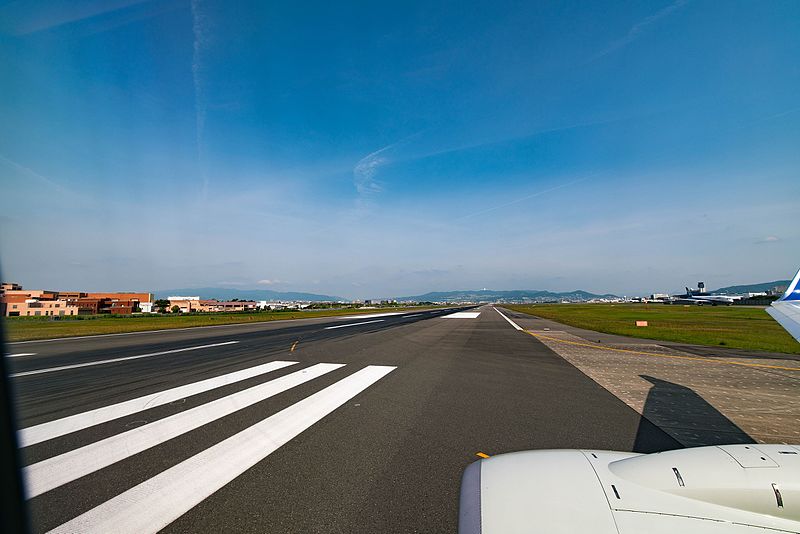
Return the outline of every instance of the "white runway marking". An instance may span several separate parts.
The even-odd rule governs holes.
[[[481,312],[458,312],[443,316],[443,318],[460,319],[474,319],[479,316]]]
[[[377,320],[367,321],[357,323],[353,323],[349,324],[341,325],[327,327],[324,329],[335,329],[348,327],[361,325],[375,323],[385,321],[382,319]]]
[[[103,360],[90,362],[29,371],[21,372],[9,375],[11,378],[52,372],[85,367],[138,359],[181,352],[197,350],[239,343],[239,341],[224,342],[199,346],[164,351],[140,355]]]
[[[26,482],[27,497],[31,498],[46,492],[188,432],[318,377],[344,366],[344,364],[321,363],[313,366],[176,414],[31,465],[23,469]]]
[[[55,533],[91,532],[144,533],[159,531],[279,448],[395,369],[389,366],[369,366],[349,376],[176,465],[94,508],[51,531]]]
[[[6,357],[10,358],[19,357],[36,355],[38,353],[18,353],[16,354],[7,354]]]
[[[57,342],[109,337],[139,335],[170,333],[191,330],[198,330],[222,328],[239,327],[250,325],[256,326],[261,325],[265,325],[267,321],[259,321],[255,322],[248,322],[217,325],[170,328],[155,330],[147,330],[106,334],[99,334],[79,336],[73,336],[58,338],[53,338],[12,342],[6,343],[10,345]],[[290,322],[302,321],[307,319],[281,319],[281,321]]]
[[[404,318],[408,318],[415,317],[422,315],[423,314],[414,314],[410,315],[406,315],[402,317]]]
[[[496,308],[492,308],[498,313],[508,322],[517,330],[521,331],[523,329],[505,315]]]
[[[361,319],[382,317],[389,316],[400,315],[404,312],[385,312],[387,313],[366,314],[349,316],[339,317],[341,319]]]
[[[223,386],[241,381],[296,364],[299,362],[285,361],[274,361],[265,364],[196,382],[81,413],[22,429],[17,434],[20,447],[25,447],[145,410],[162,405]]]

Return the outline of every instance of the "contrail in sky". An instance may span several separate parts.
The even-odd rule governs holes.
[[[14,169],[24,175],[36,179],[57,190],[63,193],[69,193],[70,191],[58,183],[36,172],[31,169],[20,164],[0,154],[0,162]]]
[[[676,0],[676,1],[633,25],[625,36],[610,45],[593,56],[588,62],[590,63],[626,46],[635,40],[650,26],[656,22],[668,16],[688,3],[690,0]]]
[[[594,173],[587,176],[540,191],[517,198],[509,202],[488,208],[459,217],[453,220],[458,221],[473,217],[510,206],[524,201],[533,198],[544,195],[551,192],[583,182],[597,175],[597,173]]]
[[[200,0],[192,0],[191,5],[192,17],[193,43],[192,73],[195,98],[196,142],[198,165],[202,180],[201,196],[204,201],[207,197],[209,181],[205,168],[204,135],[207,110],[207,100],[204,91],[202,76],[202,54],[206,44],[205,38],[206,26],[206,19],[200,5]]]

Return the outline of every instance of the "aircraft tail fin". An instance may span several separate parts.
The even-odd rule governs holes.
[[[784,294],[778,301],[800,301],[800,288],[798,288],[798,284],[800,281],[800,269],[796,274]]]
[[[783,296],[771,304],[766,311],[800,343],[800,289],[797,288],[800,281],[800,271],[799,269]]]

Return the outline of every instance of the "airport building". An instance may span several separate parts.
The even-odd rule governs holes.
[[[7,317],[22,316],[54,316],[77,315],[79,311],[78,307],[62,299],[48,299],[30,298],[24,295],[2,295],[0,298],[0,315]]]
[[[129,314],[139,311],[142,303],[153,303],[153,293],[141,293],[125,292],[113,293],[68,291],[34,290],[24,289],[20,284],[12,283],[1,283],[0,288],[0,316],[51,316],[109,314]]]
[[[248,311],[255,310],[257,305],[256,301],[220,301],[212,299],[202,299],[198,296],[171,296],[166,299],[170,302],[168,309],[171,311],[174,306],[178,307],[180,313],[203,312],[217,312]]]
[[[225,312],[248,311],[252,311],[256,309],[256,301],[211,301],[206,311],[215,312]]]

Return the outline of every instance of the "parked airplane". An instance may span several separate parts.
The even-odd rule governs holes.
[[[796,339],[800,342],[800,288],[797,287],[800,280],[800,271],[799,269],[791,283],[782,297],[773,303],[766,311],[792,335]]]
[[[800,532],[800,445],[772,445],[754,444],[700,447],[649,454],[604,451],[560,450],[524,451],[499,455],[474,462],[463,473],[460,498],[459,534],[574,533],[621,534],[690,532],[699,534]],[[800,342],[800,269],[785,294],[766,310]]]
[[[699,282],[697,291],[685,286],[686,292],[684,295],[679,295],[672,298],[667,302],[675,304],[684,304],[703,305],[708,304],[716,306],[722,304],[727,305],[731,305],[742,298],[741,296],[715,295],[704,293],[704,282]]]

